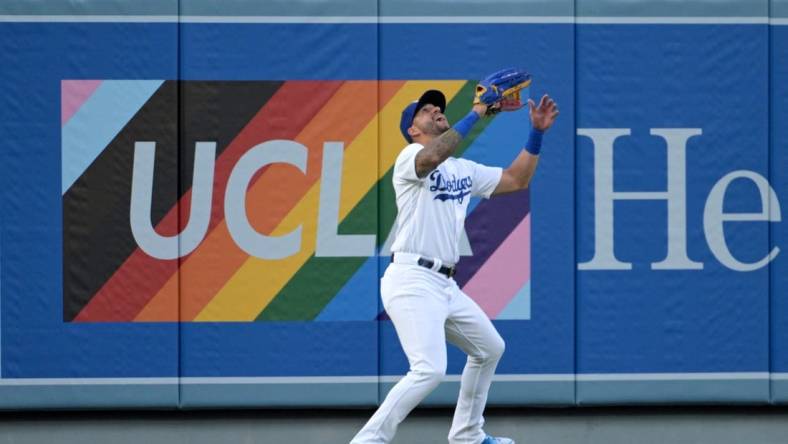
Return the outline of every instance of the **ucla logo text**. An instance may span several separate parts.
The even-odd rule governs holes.
[[[197,248],[206,235],[209,225],[213,190],[216,142],[196,141],[190,212],[187,225],[180,234],[172,236],[160,235],[153,227],[150,216],[153,196],[153,177],[156,143],[152,141],[139,141],[135,143],[131,196],[130,224],[133,237],[143,251],[154,258],[168,260],[188,255]],[[288,164],[298,169],[293,174],[305,173],[307,164],[307,147],[293,140],[269,140],[253,147],[243,155],[232,169],[224,195],[224,213],[228,231],[234,242],[248,255],[264,259],[281,259],[297,254],[302,248],[302,225],[283,235],[266,235],[255,230],[247,217],[246,198],[247,189],[255,174],[267,165],[278,163]],[[318,207],[315,257],[367,257],[376,254],[376,234],[338,234],[339,211],[344,150],[343,142],[324,142]],[[439,180],[438,186],[446,191],[462,193],[450,199],[460,199],[470,192],[471,182],[468,177],[458,180]],[[397,222],[378,253],[383,257],[389,255]],[[460,242],[460,255],[472,255],[466,232],[462,230]]]

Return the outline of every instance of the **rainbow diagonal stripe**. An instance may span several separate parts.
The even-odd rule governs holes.
[[[339,209],[339,234],[376,234],[381,251],[396,217],[391,178],[393,162],[404,145],[398,126],[401,110],[425,89],[436,88],[447,94],[449,121],[454,121],[467,111],[475,84],[465,81],[337,81],[136,83],[119,80],[62,82],[64,250],[64,320],[79,322],[349,321],[378,319],[378,274],[387,263],[387,253],[370,257],[315,257],[316,231],[323,142],[332,140],[345,143]],[[530,313],[530,203],[528,191],[474,203],[465,226],[474,255],[462,258],[456,280],[493,319],[529,319]],[[175,173],[182,163],[193,161],[194,140],[218,140],[213,199],[208,232],[194,252],[175,260],[154,259],[128,240],[128,179],[132,168],[130,152],[133,140],[161,140],[162,136],[176,146],[157,155],[155,184],[167,184],[156,189],[151,218],[158,233],[172,235],[180,232],[189,221],[191,179]],[[247,215],[257,232],[277,236],[302,226],[301,250],[295,255],[276,261],[249,256],[234,243],[224,219],[222,198],[232,168],[243,154],[258,143],[274,139],[294,140],[308,148],[306,174],[294,174],[291,167],[277,163],[261,170],[247,189]],[[500,116],[478,124],[457,152],[468,156],[506,135],[508,125]],[[132,97],[125,113],[111,116],[113,134],[97,134],[98,116],[107,121],[107,97]],[[92,150],[76,149],[87,136],[92,139]],[[501,164],[511,161],[511,152],[501,155]],[[111,186],[97,187],[98,181],[111,181]]]

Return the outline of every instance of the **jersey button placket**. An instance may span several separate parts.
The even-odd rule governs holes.
[[[455,244],[459,245],[460,236],[462,235],[462,231],[464,227],[465,205],[461,204],[457,204],[455,207],[455,234],[457,243]]]

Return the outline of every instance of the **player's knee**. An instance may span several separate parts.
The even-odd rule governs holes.
[[[496,335],[495,339],[491,343],[488,350],[489,355],[488,359],[492,361],[498,361],[504,353],[505,349],[505,342],[500,335]]]
[[[495,335],[494,337],[484,343],[484,345],[480,347],[474,352],[469,353],[469,360],[470,360],[480,365],[484,365],[498,362],[503,354],[505,349],[505,342],[499,335]]]
[[[427,367],[426,366],[421,368],[413,370],[414,375],[426,383],[430,385],[437,386],[444,378],[446,374],[446,367],[433,366]]]
[[[428,381],[431,385],[436,386],[440,384],[443,381],[446,374],[445,370],[443,371],[438,371],[428,374]]]

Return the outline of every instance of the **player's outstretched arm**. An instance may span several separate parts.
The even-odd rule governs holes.
[[[471,113],[453,127],[449,129],[437,137],[426,143],[424,149],[421,149],[416,156],[415,161],[416,173],[419,178],[423,178],[454,153],[455,150],[463,138],[478,119],[486,114],[487,106],[483,104],[477,104],[473,106]]]
[[[528,101],[530,118],[532,126],[531,133],[525,147],[519,154],[509,167],[504,170],[500,181],[493,193],[495,195],[514,192],[527,188],[536,169],[538,162],[542,136],[553,124],[559,113],[556,103],[546,94],[541,99],[537,107],[532,99]]]

